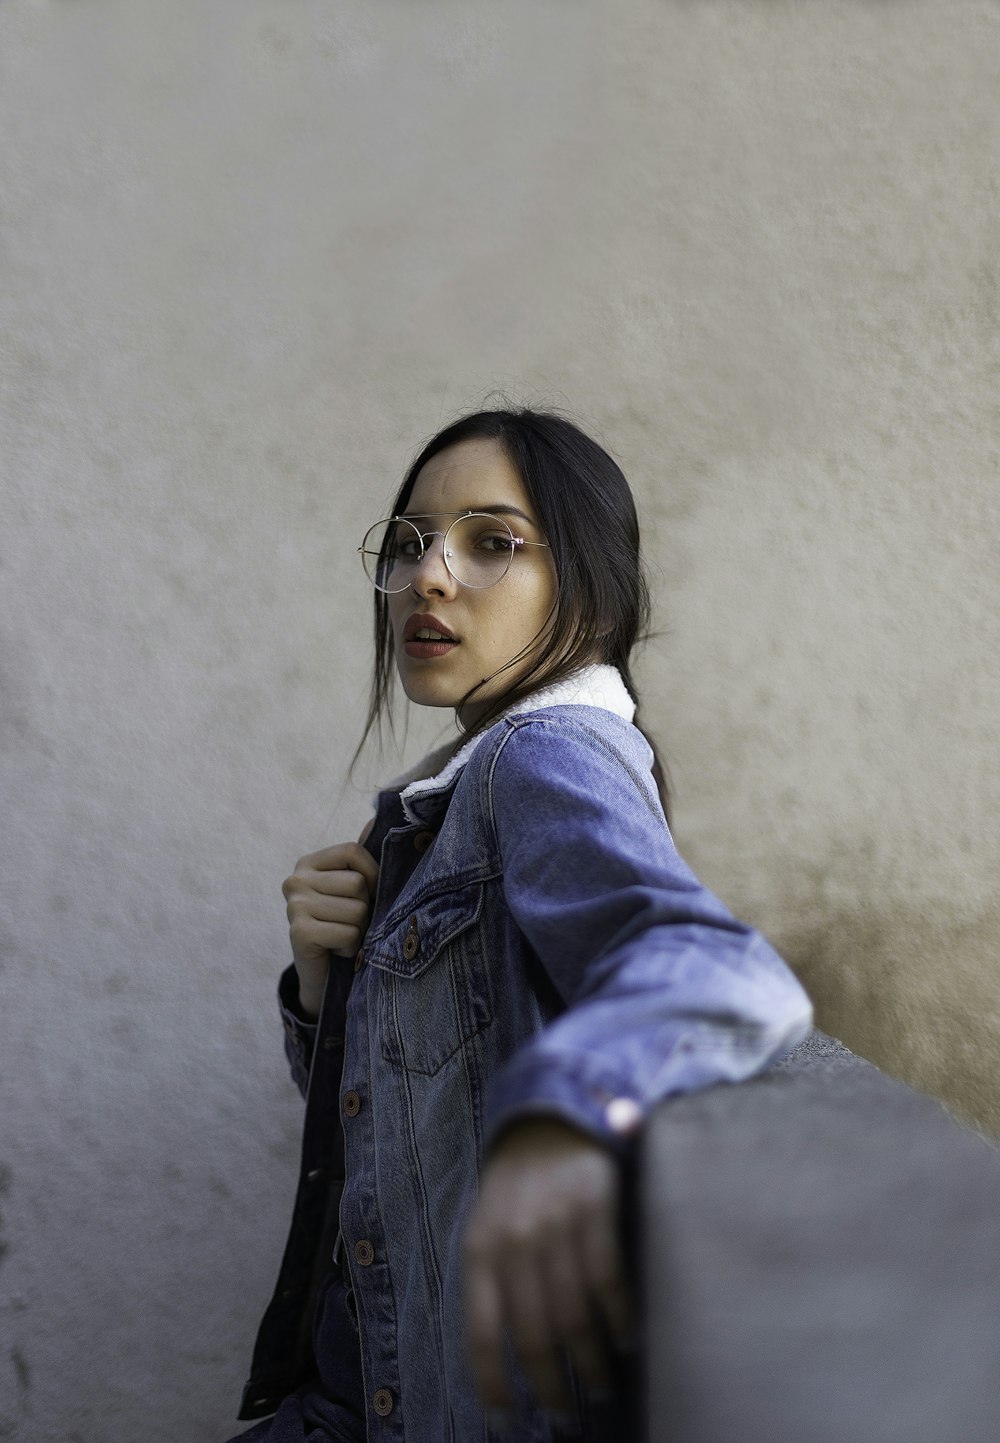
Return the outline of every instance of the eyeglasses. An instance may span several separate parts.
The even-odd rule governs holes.
[[[430,541],[437,536],[443,537],[443,556],[448,572],[459,585],[483,590],[496,584],[506,575],[516,551],[525,546],[547,547],[548,543],[531,541],[514,534],[503,518],[487,512],[467,511],[457,515],[445,532],[434,531],[422,532],[414,522],[424,517],[393,517],[375,523],[366,533],[359,550],[368,578],[378,590],[389,593],[401,592],[409,587]]]

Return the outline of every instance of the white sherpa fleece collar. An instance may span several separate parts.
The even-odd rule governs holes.
[[[534,693],[513,705],[496,718],[497,722],[508,717],[556,705],[585,705],[607,709],[628,722],[633,720],[636,707],[617,668],[609,664],[595,663],[583,668],[564,680]],[[455,780],[486,732],[473,737],[446,761],[452,743],[447,743],[429,753],[420,762],[386,785],[392,789],[399,788],[405,815],[412,824],[421,820],[411,805],[424,796],[446,789]]]

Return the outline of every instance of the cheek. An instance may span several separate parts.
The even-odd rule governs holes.
[[[546,572],[539,580],[534,592],[535,612],[535,629],[539,630],[553,623],[548,620],[551,612],[554,616],[558,603],[558,586],[554,575]]]
[[[555,598],[554,589],[546,583],[548,579],[544,579],[525,591],[521,606],[509,614],[505,630],[508,637],[517,641],[518,645],[524,645],[548,630],[547,619]]]
[[[404,615],[398,606],[394,606],[390,604],[388,613],[391,633],[394,641],[398,640],[404,621]]]

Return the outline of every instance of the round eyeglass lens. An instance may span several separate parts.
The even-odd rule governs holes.
[[[513,534],[502,518],[483,513],[476,513],[455,519],[445,536],[445,559],[452,576],[466,587],[481,589],[494,585],[505,575],[510,566],[515,546]]]
[[[375,523],[367,532],[362,543],[362,558],[366,574],[376,588],[388,592],[402,591],[411,583],[413,574],[423,552],[420,531],[411,523],[398,519],[389,519]]]
[[[456,581],[467,587],[478,589],[490,587],[503,578],[510,566],[515,547],[515,537],[502,518],[484,513],[474,513],[457,518],[448,529],[444,538],[444,555],[447,568]],[[388,592],[400,592],[410,585],[425,550],[441,532],[421,532],[419,526],[425,518],[415,518],[414,522],[397,518],[377,523],[366,533],[361,554],[369,578],[378,589]]]

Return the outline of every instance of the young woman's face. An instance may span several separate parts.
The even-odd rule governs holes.
[[[532,643],[528,655],[478,691],[463,714],[463,722],[473,725],[488,699],[508,689],[528,669],[547,632],[546,624],[557,600],[557,581],[550,549],[529,544],[515,550],[508,572],[494,585],[481,590],[463,586],[451,576],[444,562],[442,535],[430,539],[406,591],[388,594],[396,664],[404,692],[413,701],[426,706],[456,706],[467,691]],[[421,532],[444,532],[459,512],[514,507],[522,514],[502,513],[513,534],[537,543],[545,540],[520,477],[498,443],[485,437],[460,442],[436,454],[421,468],[402,515],[413,517]],[[432,649],[404,637],[408,622],[412,630],[416,617],[430,617],[426,625],[451,633],[456,643]]]

